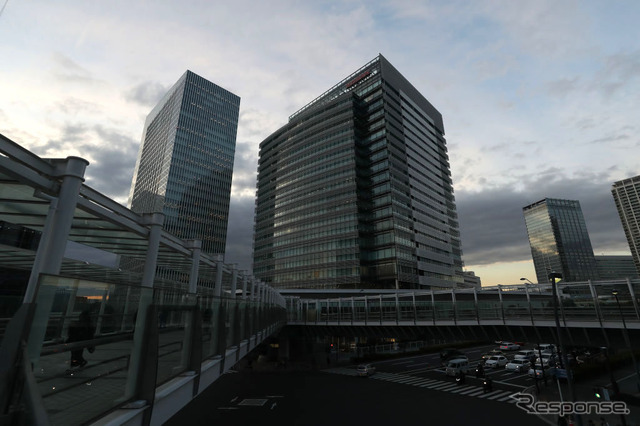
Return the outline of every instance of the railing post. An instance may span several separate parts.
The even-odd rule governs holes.
[[[640,319],[640,312],[635,294],[631,281],[628,277],[626,280],[630,295],[635,309],[636,317],[638,319]]]
[[[478,326],[480,326],[480,320],[479,305],[478,300],[477,289],[474,285],[473,289],[474,295],[474,301],[476,314],[476,318]]]
[[[417,323],[417,310],[416,301],[415,292],[412,292],[411,295],[412,295],[412,299],[413,315],[414,325],[418,324]]]
[[[433,324],[435,327],[436,323],[436,308],[435,301],[434,292],[435,291],[431,290],[430,291],[432,306],[432,316]]]
[[[532,326],[534,326],[534,317],[532,309],[532,305],[528,288],[529,284],[525,282],[524,285],[526,295],[528,303],[529,312]]]

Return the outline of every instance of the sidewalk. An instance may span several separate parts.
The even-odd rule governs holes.
[[[617,370],[613,373],[619,387],[621,396],[618,400],[626,403],[630,413],[624,417],[627,426],[640,426],[640,392],[638,388],[638,378],[632,365]],[[555,379],[549,377],[546,388],[542,380],[539,381],[540,394],[536,396],[536,389],[534,385],[526,391],[535,396],[537,401],[571,401],[572,397],[566,380],[560,380],[560,387]],[[577,381],[574,385],[575,393],[575,401],[593,402],[598,401],[595,395],[594,388],[608,386],[610,390],[610,376],[606,371],[602,374],[596,377]],[[583,426],[588,426],[590,420],[597,426],[601,425],[602,417],[610,426],[623,425],[621,415],[609,415],[587,414],[581,416]],[[552,415],[539,415],[541,419],[547,423],[554,426],[558,424],[558,416]],[[579,424],[574,420],[574,425]]]

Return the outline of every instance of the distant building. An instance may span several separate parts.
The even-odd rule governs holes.
[[[622,255],[596,255],[595,258],[599,276],[599,279],[604,280],[611,280],[628,278],[633,279],[639,278],[639,276],[634,263],[633,257],[629,255],[628,256]]]
[[[202,239],[202,251],[206,253],[224,253],[225,249],[240,99],[239,97],[190,71],[186,71],[148,116],[146,120],[129,199],[130,208],[137,213],[161,212],[165,215],[164,229],[182,239]]]
[[[260,143],[254,246],[254,274],[263,281],[277,288],[321,288],[325,289],[455,287],[463,283],[460,236],[442,116],[381,54],[350,75],[290,117],[288,123]]]
[[[563,274],[563,281],[569,282],[595,280],[599,278],[593,251],[586,225],[579,202],[572,200],[546,198],[523,208],[525,221],[538,283],[549,283],[548,274],[552,271]]]
[[[463,274],[464,280],[464,284],[469,287],[479,289],[481,288],[481,279],[480,277],[475,275],[476,274],[472,271],[464,271]]]
[[[612,193],[621,221],[630,249],[633,260],[636,268],[636,272],[640,275],[640,175],[613,183]]]

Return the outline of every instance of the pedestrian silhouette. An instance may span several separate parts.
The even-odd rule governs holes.
[[[80,313],[78,320],[71,324],[69,330],[69,335],[67,341],[68,343],[87,341],[93,339],[94,330],[89,312],[85,310]],[[86,346],[80,346],[72,349],[71,354],[70,367],[82,367],[88,363],[84,358],[83,353]],[[90,346],[86,349],[91,353],[95,350],[95,346]]]

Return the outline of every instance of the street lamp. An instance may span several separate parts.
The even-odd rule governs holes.
[[[562,274],[552,271],[547,275],[552,285],[552,297],[554,314],[556,326],[557,342],[561,357],[561,367],[566,370],[568,384],[572,400],[574,403],[576,400],[576,396],[573,384],[573,376],[570,368],[569,367],[560,327],[558,308],[558,294],[556,282],[556,279],[562,279]],[[582,419],[578,415],[578,424],[582,426]]]
[[[618,296],[618,291],[615,290],[611,292],[616,301],[618,308],[622,321],[624,329],[624,333],[625,341],[629,350],[631,353],[632,361],[634,365],[638,378],[637,385],[639,392],[640,390],[640,372],[637,365],[633,349],[631,345],[626,324],[626,323]]]
[[[531,284],[535,284],[527,278],[524,277],[519,279],[522,281],[526,281]]]

